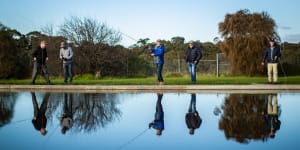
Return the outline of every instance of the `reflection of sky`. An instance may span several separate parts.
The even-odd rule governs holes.
[[[48,134],[44,137],[34,129],[31,120],[33,116],[33,108],[30,93],[20,93],[17,98],[12,123],[4,126],[0,129],[0,141],[1,149],[62,149],[118,149],[121,145],[123,149],[224,149],[281,149],[285,148],[300,149],[300,144],[298,139],[299,129],[299,123],[300,114],[297,112],[300,105],[300,94],[283,93],[278,95],[278,101],[282,111],[280,118],[282,124],[280,129],[277,133],[275,139],[270,139],[266,142],[258,141],[252,141],[248,144],[240,144],[232,140],[226,140],[223,131],[218,130],[218,123],[220,116],[213,115],[213,109],[217,106],[221,106],[226,95],[222,94],[196,94],[197,104],[197,109],[203,121],[201,127],[195,131],[195,136],[189,136],[185,121],[185,113],[187,112],[191,96],[186,93],[165,93],[162,99],[162,103],[165,115],[165,128],[161,137],[155,136],[155,130],[147,128],[148,123],[154,119],[155,107],[157,97],[156,93],[123,93],[119,94],[120,103],[117,107],[121,110],[121,115],[120,119],[108,124],[105,128],[101,128],[92,133],[75,133],[69,132],[65,135],[61,135],[58,119],[54,118],[53,121],[47,124]],[[37,93],[37,98],[40,105],[43,94]],[[13,123],[24,119],[28,119],[25,122]],[[143,130],[147,131],[136,138]]]

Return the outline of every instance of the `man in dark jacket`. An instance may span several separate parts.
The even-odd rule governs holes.
[[[196,82],[196,66],[199,62],[199,61],[201,58],[202,57],[201,50],[195,46],[193,41],[190,41],[189,44],[188,48],[186,50],[185,55],[185,59],[188,64],[189,71],[191,76],[191,80],[194,85]]]
[[[47,60],[48,62],[48,57],[46,49],[46,43],[45,41],[41,41],[40,45],[36,48],[32,55],[34,63],[33,73],[32,76],[32,80],[31,84],[35,84],[35,81],[38,73],[41,68],[42,71],[47,84],[50,85],[50,82],[48,73],[46,63]]]
[[[194,134],[194,130],[200,127],[200,126],[202,122],[202,120],[199,115],[196,109],[196,96],[193,92],[193,94],[191,94],[191,99],[188,111],[188,113],[186,113],[185,119],[187,127],[189,130],[189,134],[192,135]]]
[[[37,101],[36,98],[36,96],[34,92],[31,92],[33,105],[34,107],[34,118],[32,119],[32,123],[35,129],[39,131],[42,135],[46,135],[47,131],[46,130],[47,118],[45,114],[46,112],[48,101],[50,94],[48,93],[46,93],[44,97],[41,105],[39,109]]]
[[[263,55],[262,61],[262,65],[264,65],[265,61],[267,61],[268,79],[268,82],[271,83],[277,83],[278,79],[278,63],[281,56],[281,54],[279,46],[276,45],[274,39],[270,39],[269,42],[270,46],[266,48],[266,49]],[[273,77],[272,75],[273,72]]]
[[[156,134],[157,136],[161,136],[162,132],[164,129],[164,115],[163,108],[161,102],[163,95],[162,93],[158,93],[157,96],[158,98],[156,104],[156,111],[154,116],[154,120],[150,123],[149,124],[149,130],[152,126],[152,128],[156,129]]]

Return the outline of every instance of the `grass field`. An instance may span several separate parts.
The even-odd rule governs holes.
[[[116,78],[118,77],[108,78],[108,77],[97,79],[82,77],[74,77],[73,85],[78,85],[156,85],[156,77],[138,78]],[[218,85],[229,84],[227,85],[236,84],[267,84],[267,77],[219,77],[219,78],[208,76],[198,76],[196,85]],[[164,77],[165,85],[186,85],[191,84],[190,77]],[[279,84],[300,84],[300,76],[292,76],[288,77],[279,77]],[[0,84],[14,84],[22,85],[22,84],[26,85],[30,84],[31,80],[29,79],[20,80],[14,79],[0,79]],[[50,78],[52,84],[58,85],[63,84],[63,78]],[[39,77],[36,81],[36,84],[46,84],[43,78]]]

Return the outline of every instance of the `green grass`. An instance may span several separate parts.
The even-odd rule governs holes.
[[[75,85],[156,85],[156,77],[140,78],[129,78],[107,77],[98,79],[88,78],[85,76],[81,77],[75,77],[73,83]],[[251,84],[263,84],[267,83],[267,77],[221,77],[217,78],[212,76],[201,76],[201,75],[197,77],[197,83],[195,84],[202,85],[216,85],[246,84],[244,85]],[[164,77],[165,85],[187,85],[191,83],[189,77]],[[30,84],[31,80],[29,79],[20,80],[16,79],[0,79],[0,84],[9,84],[22,85],[26,85]],[[300,84],[300,76],[292,76],[288,77],[279,77],[279,83],[284,84]],[[52,84],[59,85],[63,84],[63,78],[59,77],[50,78]],[[40,77],[36,80],[36,84],[45,84],[44,79]]]

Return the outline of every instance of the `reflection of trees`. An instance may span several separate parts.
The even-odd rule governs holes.
[[[87,132],[91,132],[103,127],[107,125],[120,117],[121,111],[117,108],[117,104],[119,104],[119,100],[116,98],[116,94],[92,93],[67,93],[68,95],[73,97],[72,107],[73,111],[73,125],[70,131],[76,132],[80,132],[82,131]],[[50,105],[49,112],[47,109],[47,114],[55,115],[57,112],[56,116],[61,116],[63,112],[64,100],[64,93],[59,93],[57,94],[52,94],[55,96],[51,96],[49,102],[49,107]],[[57,117],[52,117],[53,119],[57,119]]]
[[[223,130],[227,139],[234,139],[238,142],[243,143],[249,143],[249,140],[260,140],[265,141],[267,137],[265,130],[265,123],[262,114],[266,109],[266,95],[262,95],[240,94],[230,94],[227,98],[226,96],[224,103],[222,107],[223,113],[219,121],[219,129]]]
[[[74,124],[73,127],[75,131],[84,131],[89,132],[97,129],[97,127],[104,127],[115,119],[120,117],[121,113],[119,109],[116,106],[118,103],[115,98],[115,95],[111,94],[81,94],[78,100],[78,104],[75,108],[74,120]]]
[[[4,126],[4,125],[9,123],[11,120],[13,116],[13,111],[14,113],[13,109],[16,101],[16,95],[13,93],[1,93],[0,91],[0,127]]]

